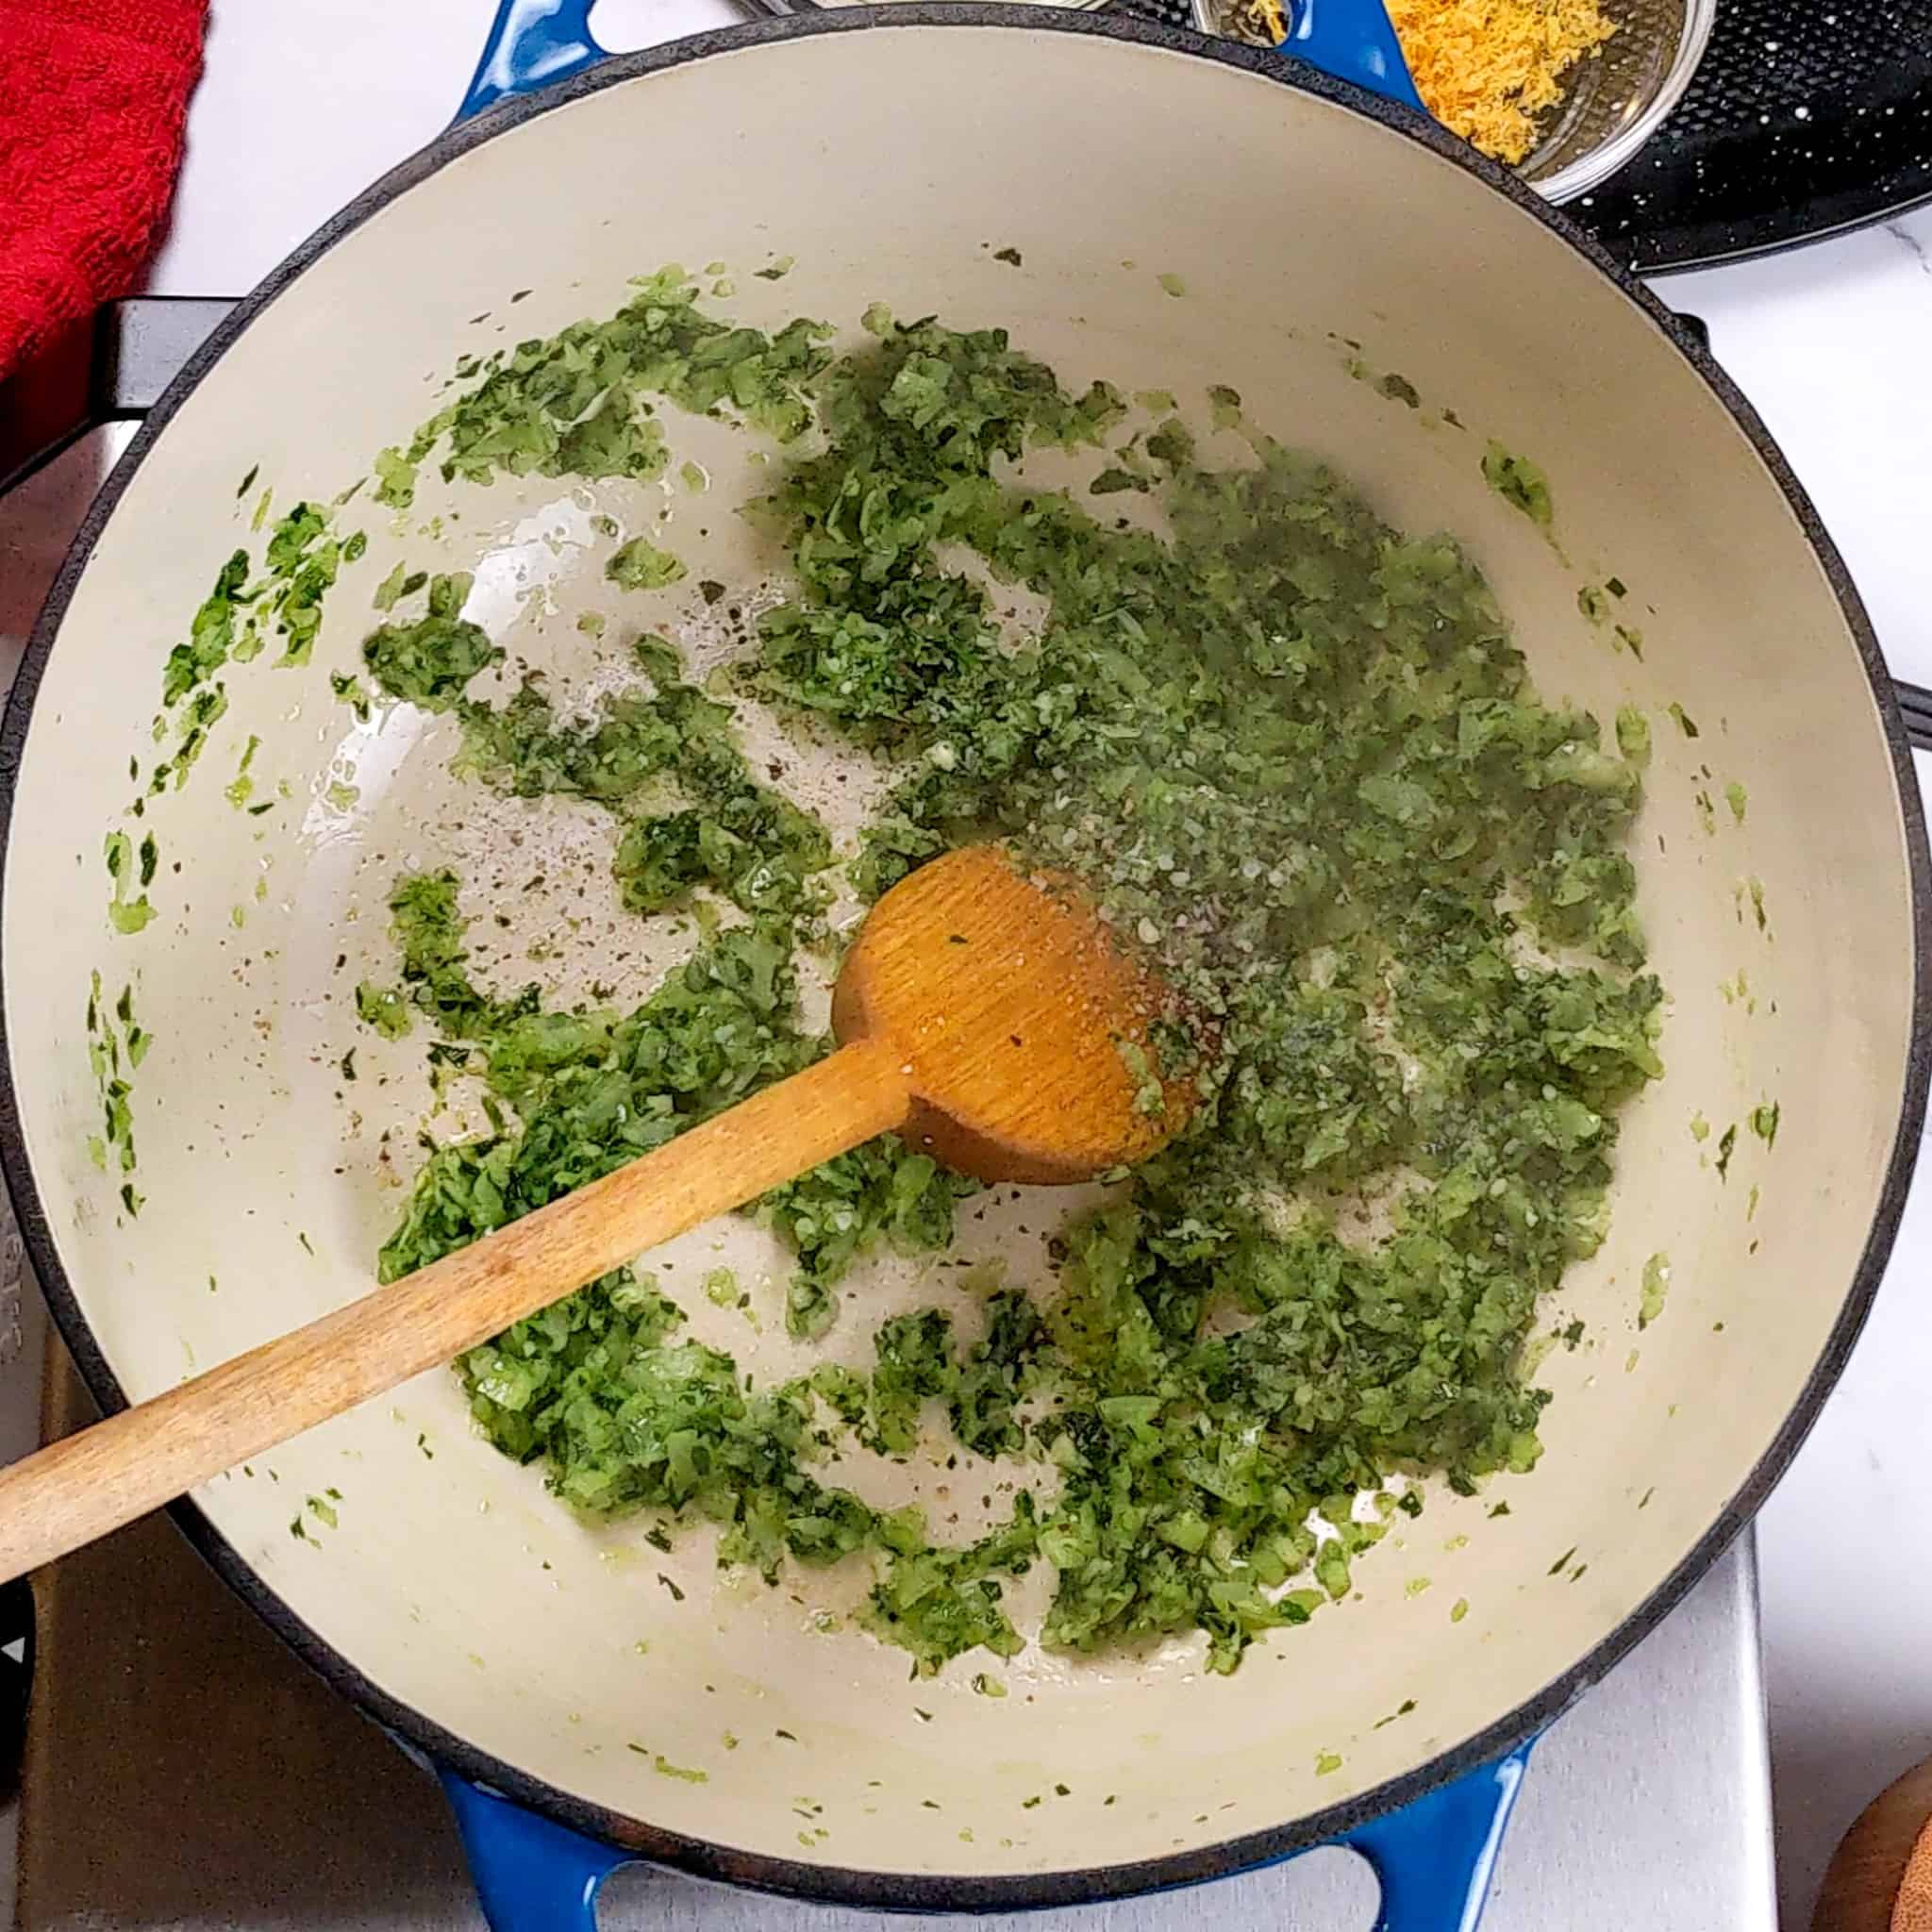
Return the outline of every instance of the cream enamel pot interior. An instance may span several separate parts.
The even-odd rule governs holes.
[[[74,550],[37,633],[5,723],[5,1163],[32,1254],[87,1379],[108,1405],[144,1396],[362,1291],[401,1194],[427,1093],[419,1041],[388,1045],[357,1024],[349,989],[389,964],[383,898],[405,862],[515,863],[566,882],[519,900],[519,938],[546,941],[546,984],[586,987],[610,951],[607,832],[563,806],[482,801],[446,778],[449,722],[400,706],[358,724],[328,678],[358,668],[372,587],[402,558],[476,572],[468,614],[559,679],[596,675],[576,615],[605,601],[583,551],[593,508],[628,522],[662,501],[658,484],[426,486],[407,520],[354,511],[370,547],[335,591],[309,669],[234,665],[203,771],[154,805],[157,921],[133,937],[109,930],[101,855],[148,744],[164,658],[249,524],[239,478],[325,502],[425,415],[458,358],[619,307],[629,276],[672,261],[730,263],[746,320],[823,314],[851,332],[868,303],[1010,330],[1074,384],[1239,389],[1260,426],[1332,458],[1399,527],[1453,531],[1486,566],[1545,692],[1657,720],[1638,862],[1655,963],[1671,990],[1663,1077],[1627,1116],[1608,1241],[1560,1293],[1599,1343],[1549,1355],[1542,1466],[1474,1499],[1432,1493],[1413,1547],[1363,1561],[1355,1600],[1258,1647],[1231,1680],[1206,1675],[1195,1642],[1097,1663],[1024,1652],[1000,1702],[974,1693],[972,1662],[914,1684],[902,1654],[813,1618],[839,1598],[719,1574],[698,1532],[659,1555],[638,1521],[588,1528],[472,1433],[453,1377],[429,1375],[196,1492],[180,1521],[235,1587],[322,1672],[430,1757],[598,1841],[702,1873],[845,1902],[976,1908],[1078,1900],[1211,1875],[1350,1832],[1425,1793],[1460,1792],[1473,1865],[1514,1775],[1445,1784],[1518,1744],[1591,1685],[1688,1587],[1767,1492],[1850,1347],[1894,1229],[1923,1113],[1924,827],[1874,644],[1836,556],[1750,410],[1653,303],[1524,192],[1420,120],[1268,57],[1121,22],[971,8],[772,23],[615,60],[455,130],[318,234],[219,331],[142,432]],[[135,1080],[142,1211],[131,1222],[86,1149],[100,1110],[82,1012],[92,973],[133,994],[154,1044]],[[713,476],[671,525],[691,579],[755,580],[771,561],[734,509],[762,485],[741,438],[680,418],[672,441]],[[529,1859],[608,1855],[460,1787],[501,1924]],[[673,1251],[672,1287],[725,1257],[775,1297],[783,1257],[737,1223]],[[1486,437],[1541,463],[1557,507],[1550,538],[1485,484]],[[1775,1145],[1744,1132],[1722,1178],[1689,1131],[1778,1103]],[[1624,581],[1641,658],[1578,612],[1580,583]],[[1025,1204],[966,1224],[968,1244],[1028,1264]],[[1639,1275],[1656,1250],[1673,1264],[1668,1309],[1638,1338]],[[1403,1926],[1462,1924],[1459,1881],[1445,1868]],[[256,783],[287,808],[255,819],[223,795],[252,736]],[[911,1263],[874,1274],[881,1311],[932,1298]],[[722,637],[693,595],[670,625],[702,665]],[[690,1296],[694,1328],[745,1353],[742,1324]],[[335,1527],[290,1535],[304,1497],[337,1493]],[[802,1358],[770,1322],[749,1365],[771,1372]],[[1362,366],[1406,376],[1424,409],[1361,380]],[[848,1322],[826,1345],[858,1353],[869,1324]]]

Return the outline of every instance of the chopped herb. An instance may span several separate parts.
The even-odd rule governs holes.
[[[1779,1103],[1772,1102],[1755,1108],[1748,1118],[1751,1130],[1770,1147],[1774,1146],[1779,1126],[1780,1108]]]
[[[126,834],[118,831],[108,834],[105,842],[106,862],[113,889],[108,910],[110,924],[121,934],[129,935],[142,931],[155,917],[155,911],[142,890],[136,898],[128,895],[139,869],[143,887],[153,877],[158,858],[151,834],[143,842],[143,848],[137,860],[134,845]]]
[[[1656,1252],[1643,1264],[1639,1316],[1639,1330],[1646,1327],[1662,1313],[1669,1289],[1671,1267],[1667,1255]]]
[[[757,617],[752,651],[717,690],[695,688],[662,642],[639,646],[636,681],[568,708],[531,678],[499,703],[465,691],[501,656],[445,587],[418,625],[383,625],[366,654],[382,689],[456,715],[458,775],[508,796],[576,798],[607,815],[621,904],[650,917],[708,892],[735,909],[638,1008],[546,1010],[538,991],[477,983],[452,873],[408,874],[391,891],[395,983],[358,989],[364,1022],[399,1034],[420,1014],[496,1108],[490,1132],[431,1145],[377,1265],[394,1280],[691,1127],[826,1050],[798,1009],[797,950],[822,937],[832,842],[815,818],[751,774],[727,691],[890,771],[849,874],[868,898],[958,840],[996,826],[1083,878],[1218,1020],[1202,1103],[1216,1130],[1183,1141],[1057,1235],[1057,1296],[992,1293],[976,1341],[927,1307],[877,1325],[865,1373],[823,1361],[795,1381],[752,1382],[648,1276],[620,1268],[460,1359],[472,1412],[487,1438],[587,1515],[716,1522],[721,1560],[776,1576],[865,1552],[876,1569],[861,1622],[928,1674],[969,1650],[1018,1651],[1003,1585],[1041,1561],[1057,1574],[1042,1641],[1078,1655],[1203,1629],[1215,1671],[1340,1597],[1386,1524],[1353,1521],[1350,1498],[1396,1472],[1439,1472],[1456,1491],[1536,1464],[1543,1406],[1523,1355],[1569,1261],[1599,1242],[1620,1108],[1656,1075],[1659,985],[1646,972],[1626,837],[1642,794],[1639,760],[1586,712],[1542,700],[1486,583],[1447,540],[1401,538],[1322,465],[1259,438],[1241,468],[1208,471],[1174,416],[1113,465],[1144,477],[1171,535],[1114,526],[1066,495],[1017,486],[1008,468],[1031,447],[1102,450],[1126,406],[1104,382],[1074,394],[998,331],[880,324],[835,363],[815,323],[769,337],[705,318],[669,271],[608,323],[576,324],[491,368],[402,455],[478,485],[509,474],[658,475],[670,460],[646,395],[745,420],[789,444],[815,413],[823,434],[775,472],[759,524],[789,554],[790,598]],[[887,1138],[777,1189],[756,1209],[797,1256],[785,1296],[793,1335],[823,1333],[855,1263],[881,1250],[944,1251],[968,1186]],[[1053,1500],[1016,1489],[1008,1515],[969,1544],[936,1542],[918,1508],[879,1509],[815,1469],[835,1427],[890,1457],[936,1434],[965,1451],[1050,1465]],[[1392,1185],[1390,1238],[1345,1241],[1319,1208],[1284,1232],[1261,1203]],[[1044,600],[1046,618],[1017,651],[958,550]],[[1463,1284],[1428,1322],[1394,1318],[1428,1281]],[[1534,517],[1541,475],[1509,458],[1501,489]],[[1246,1317],[1232,1334],[1206,1324],[1210,1306]],[[1564,964],[1523,964],[1520,934]]]
[[[604,574],[608,580],[626,590],[643,590],[662,588],[682,580],[687,574],[687,568],[677,558],[656,547],[641,537],[631,540],[615,552],[607,562]]]
[[[399,560],[378,584],[372,596],[372,605],[377,611],[386,613],[392,609],[403,594],[410,575],[408,564]]]
[[[369,693],[358,679],[347,674],[332,673],[330,676],[331,691],[338,699],[349,705],[359,722],[367,722],[372,714],[373,706]]]
[[[1492,490],[1540,526],[1548,529],[1553,523],[1553,503],[1544,472],[1526,458],[1511,454],[1501,444],[1491,440],[1488,446],[1481,464],[1483,475]]]
[[[466,573],[430,578],[427,610],[423,617],[408,625],[385,625],[370,634],[362,647],[363,658],[377,684],[390,695],[435,710],[452,709],[476,674],[502,661],[505,653],[478,625],[458,616],[472,583]]]

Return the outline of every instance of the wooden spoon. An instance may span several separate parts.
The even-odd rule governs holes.
[[[1122,1046],[1143,1047],[1167,994],[1074,891],[1022,875],[999,849],[975,846],[935,860],[881,897],[847,955],[832,1001],[837,1052],[657,1150],[405,1278],[0,1472],[0,1580],[8,1580],[110,1531],[220,1473],[474,1346],[638,1255],[885,1131],[894,1130],[951,1165],[985,1180],[1066,1184],[1146,1157],[1186,1121],[1192,1086],[1169,1079],[1156,1109]]]

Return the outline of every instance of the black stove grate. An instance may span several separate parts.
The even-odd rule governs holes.
[[[1620,258],[1643,271],[1680,268],[1761,252],[1897,212],[1932,197],[1932,0],[1721,0],[1713,38],[1689,92],[1654,141],[1613,180],[1570,208]]]

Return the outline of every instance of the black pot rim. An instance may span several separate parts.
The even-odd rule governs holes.
[[[380,1724],[461,1775],[591,1837],[684,1873],[804,1899],[865,1907],[988,1912],[1097,1902],[1235,1874],[1333,1840],[1524,1742],[1587,1691],[1682,1599],[1751,1519],[1794,1455],[1848,1357],[1880,1281],[1905,1205],[1932,1078],[1932,880],[1924,813],[1897,707],[1869,619],[1834,544],[1753,408],[1675,318],[1588,235],[1519,181],[1425,118],[1272,53],[1113,14],[973,1],[936,6],[904,0],[898,5],[769,18],[614,58],[533,96],[508,99],[447,132],[366,190],[284,260],[207,341],[152,411],[97,497],[75,538],[34,630],[0,726],[0,887],[35,694],[79,577],[132,475],[203,375],[263,309],[333,245],[399,196],[485,141],[606,88],[748,46],[813,36],[924,27],[1014,29],[1105,37],[1245,71],[1354,110],[1402,139],[1471,171],[1596,268],[1690,363],[1726,408],[1776,481],[1838,599],[1885,728],[1906,841],[1914,934],[1912,1037],[1903,1079],[1899,1121],[1871,1232],[1842,1307],[1799,1399],[1740,1487],[1694,1546],[1633,1613],[1537,1694],[1425,1763],[1341,1803],[1218,1843],[1130,1862],[1023,1874],[904,1874],[826,1865],[748,1852],[653,1825],[581,1800],[476,1747],[382,1690],[277,1598],[192,1501],[171,1506],[176,1524],[229,1587],[314,1670]],[[30,1259],[58,1327],[90,1390],[108,1414],[127,1407],[127,1396],[93,1336],[65,1272],[26,1155],[12,1059],[10,1018],[0,985],[0,1161]]]

